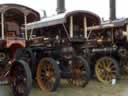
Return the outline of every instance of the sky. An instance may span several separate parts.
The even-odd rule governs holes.
[[[66,4],[66,9],[67,11],[74,10],[85,10],[93,12],[100,16],[100,17],[106,19],[104,20],[108,20],[109,18],[109,0],[65,0]],[[48,16],[55,15],[56,13],[57,0],[0,0],[0,4],[7,3],[12,3],[21,4],[29,7],[34,9],[38,11],[42,14],[43,14],[42,10],[46,10]],[[125,12],[126,9],[128,9],[127,3],[128,5],[128,0],[116,0],[117,12],[117,18],[119,18],[128,17],[128,12]]]

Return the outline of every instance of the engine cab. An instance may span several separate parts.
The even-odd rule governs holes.
[[[39,20],[40,20],[40,16],[38,12],[32,9],[25,6],[14,4],[1,4],[0,7],[0,50],[9,49],[12,55],[16,50],[18,48],[22,48],[26,46],[27,34],[26,28],[25,24]]]

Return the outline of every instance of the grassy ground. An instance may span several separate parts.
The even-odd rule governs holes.
[[[43,96],[41,95],[46,96],[128,96],[128,82],[127,80],[123,80],[119,81],[118,82],[117,84],[113,86],[111,85],[105,85],[95,80],[91,81],[90,81],[88,85],[84,88],[71,87],[65,84],[61,84],[60,88],[57,91],[57,92],[52,93],[42,92],[38,89],[36,88],[34,88],[30,96]]]
[[[93,81],[90,81],[88,85],[84,88],[70,87],[69,85],[65,84],[61,84],[60,88],[55,92],[53,93],[48,93],[44,91],[42,93],[42,90],[41,92],[39,88],[35,87],[33,87],[31,92],[30,95],[31,96],[128,96],[128,80],[122,80],[118,81],[116,85],[112,86],[113,85],[105,85],[101,83],[96,80],[91,80]],[[9,87],[4,85],[3,85],[1,86],[0,87],[0,96],[13,96],[11,91]]]

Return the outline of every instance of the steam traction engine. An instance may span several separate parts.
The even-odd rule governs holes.
[[[18,89],[18,83],[14,82],[18,80],[19,74],[14,74],[16,73],[20,73],[19,70],[15,70],[15,66],[19,66],[21,70],[21,72],[27,74],[22,76],[24,76],[24,78],[20,81],[24,82],[24,85],[19,86],[19,88],[22,87],[24,94],[22,94],[22,96],[26,96],[28,93],[25,88],[30,88],[30,80],[31,82],[30,74],[32,74],[33,79],[36,79],[39,86],[42,90],[45,89],[49,91],[55,91],[59,85],[61,78],[66,80],[72,85],[84,87],[88,82],[90,78],[90,68],[87,61],[77,53],[76,49],[77,45],[74,48],[75,42],[80,43],[84,41],[85,41],[84,36],[84,31],[83,33],[84,27],[86,32],[87,25],[84,22],[84,19],[86,23],[86,16],[93,14],[85,11],[72,11],[74,12],[69,12],[62,14],[60,14],[56,16],[45,18],[39,21],[27,24],[28,34],[29,34],[27,42],[27,46],[28,47],[17,50],[16,54],[15,55],[15,60],[16,60],[11,69],[10,76],[10,80],[12,85],[17,87]],[[81,29],[80,33],[76,33],[74,36],[74,30],[78,31],[80,27]],[[82,35],[78,35],[83,39],[77,38],[77,34],[81,34]],[[27,65],[24,69],[21,65]],[[79,21],[80,22],[84,23],[82,25],[79,25]],[[72,26],[76,23],[75,27]],[[28,71],[30,68],[31,72]],[[90,19],[91,18],[87,18],[87,20]],[[76,21],[73,23],[74,19]],[[14,90],[16,90],[15,88],[14,86]],[[24,80],[25,77],[25,82]]]
[[[23,26],[27,23],[39,20],[40,19],[40,15],[35,11],[27,7],[21,5],[11,4],[1,4],[0,7],[0,18],[1,16],[0,23],[0,81],[3,81],[7,79],[11,65],[11,61],[12,63],[14,59],[14,55],[17,49],[26,47],[27,34],[25,28],[26,30],[26,26]]]
[[[27,47],[17,50],[15,56],[15,60],[16,60],[11,68],[10,77],[11,84],[13,87],[14,92],[15,90],[15,95],[27,96],[29,92],[31,87],[31,83],[32,79],[36,79],[39,86],[42,90],[46,89],[49,91],[55,91],[59,84],[61,78],[65,79],[71,84],[79,86],[85,86],[89,79],[90,73],[94,73],[99,81],[109,84],[113,82],[111,81],[119,78],[120,68],[127,71],[127,36],[128,38],[127,31],[127,19],[113,20],[108,22],[104,22],[101,24],[99,17],[93,13],[85,11],[79,11],[75,11],[71,12],[63,13],[56,16],[45,18],[39,21],[27,24],[27,35],[28,33]],[[60,13],[62,12],[58,10],[59,14]],[[18,82],[24,82],[19,84]],[[89,70],[91,66],[91,71]],[[19,68],[19,70],[15,69]],[[31,79],[31,75],[32,73],[32,77]],[[19,90],[22,89],[22,91]]]
[[[84,52],[87,53],[89,52],[90,60],[91,61],[93,60],[92,64],[93,63],[95,63],[95,65],[94,69],[97,77],[99,81],[103,82],[104,83],[112,83],[112,80],[115,79],[119,79],[120,71],[122,74],[122,72],[126,74],[128,72],[127,65],[127,39],[128,35],[127,26],[127,19],[119,19],[111,21],[103,22],[103,24],[96,26],[88,27],[88,32],[90,32],[90,35],[88,41],[87,39],[87,44]]]
[[[91,26],[87,28],[87,34],[86,43],[82,50],[83,50],[82,54],[84,54],[84,57],[89,59],[88,60],[89,64],[91,64],[91,69],[95,71],[94,72],[98,80],[106,84],[109,84],[113,82],[113,80],[119,79],[120,73],[120,72],[123,73],[127,74],[128,73],[127,64],[127,47],[128,33],[127,22],[127,18],[121,19],[116,19],[116,1],[114,0],[110,0],[110,20],[108,21],[106,21],[101,24],[95,26]]]

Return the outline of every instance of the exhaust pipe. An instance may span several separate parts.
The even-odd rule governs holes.
[[[116,18],[116,0],[112,0],[108,1],[110,2],[110,20],[115,20]]]
[[[57,0],[57,10],[56,8],[57,14],[59,14],[66,12],[65,11],[65,0]]]

